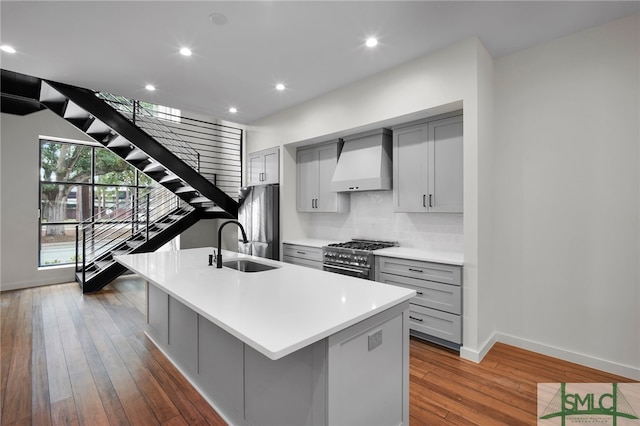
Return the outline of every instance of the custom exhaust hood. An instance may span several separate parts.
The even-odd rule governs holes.
[[[348,192],[382,190],[392,190],[392,132],[388,129],[384,128],[362,133],[344,138],[344,145],[336,167],[330,187],[331,191],[338,192]]]

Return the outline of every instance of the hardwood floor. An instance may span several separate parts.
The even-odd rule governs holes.
[[[83,296],[76,283],[5,292],[1,293],[0,359],[1,367],[0,424],[5,425],[148,425],[225,425],[217,414],[143,334],[145,301],[144,282],[136,276],[120,278],[96,294]],[[623,382],[631,380],[497,343],[479,365],[461,359],[456,353],[412,339],[410,369],[410,421],[412,425],[463,425],[536,425],[536,383],[541,382]]]

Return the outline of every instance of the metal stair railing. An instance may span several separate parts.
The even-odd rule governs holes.
[[[194,207],[184,202],[176,195],[162,186],[157,186],[131,197],[131,201],[119,208],[117,218],[105,220],[99,213],[76,226],[76,262],[75,267],[76,272],[82,272],[82,283],[86,282],[87,265],[94,263],[117,247],[120,255],[132,252],[137,247],[125,244],[134,241],[142,243],[148,241],[151,237],[152,228],[158,228],[163,224],[170,225],[181,218],[171,218],[171,214],[175,212],[180,208],[187,212],[194,211]]]
[[[172,152],[179,158],[195,170],[200,172],[200,154],[157,117],[155,115],[153,111],[142,106],[139,101],[133,100],[103,92],[97,92],[96,96],[103,100],[114,109],[140,128],[153,138]]]

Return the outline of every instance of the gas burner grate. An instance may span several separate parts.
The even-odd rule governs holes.
[[[371,251],[395,246],[396,244],[392,242],[373,241],[357,240],[350,241],[341,243],[335,243],[329,244],[329,247],[341,248],[359,250]]]

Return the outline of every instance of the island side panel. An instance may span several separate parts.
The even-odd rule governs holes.
[[[229,424],[240,425],[247,425],[244,419],[244,396],[243,391],[244,381],[243,362],[244,344],[240,341],[181,303],[153,283],[147,282],[147,323],[146,334],[179,371]]]
[[[409,352],[408,315],[409,303],[407,301],[338,333],[328,338],[328,424],[369,425],[408,425]]]
[[[147,292],[147,332],[158,344],[168,345],[168,320],[169,298],[168,294],[157,287],[146,282]]]
[[[217,407],[224,407],[225,415],[235,424],[242,424],[244,416],[244,344],[238,339],[200,315],[198,332],[199,336],[199,363],[198,380],[201,389],[211,400],[216,401]]]
[[[193,373],[197,373],[198,369],[198,314],[169,295],[169,348],[176,358],[181,367],[187,369]]]
[[[245,419],[250,425],[269,426],[294,425],[298,426],[317,425],[326,425],[326,339],[322,340],[277,360],[271,360],[245,344]]]

